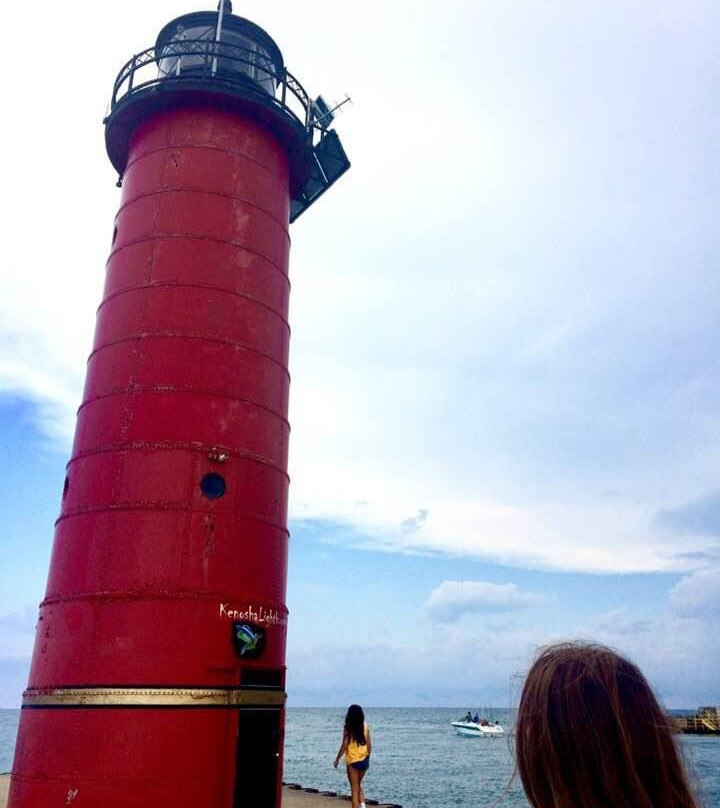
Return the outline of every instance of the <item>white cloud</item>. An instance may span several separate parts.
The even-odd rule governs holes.
[[[288,686],[292,705],[342,705],[354,700],[377,706],[400,705],[456,706],[461,705],[517,705],[525,674],[538,648],[549,643],[577,639],[608,644],[638,664],[666,706],[673,708],[690,708],[719,702],[720,647],[713,640],[720,632],[720,621],[716,614],[682,617],[661,603],[650,613],[626,606],[610,610],[581,622],[574,622],[570,609],[565,629],[560,630],[539,610],[536,619],[519,623],[510,611],[502,620],[430,622],[422,640],[412,644],[390,638],[383,642],[357,641],[351,645],[336,643],[308,644],[291,631],[288,650]],[[489,600],[491,612],[498,602],[514,605],[531,596],[510,585],[493,586],[484,582],[446,582],[433,593],[442,617],[443,591],[448,592],[450,619],[456,603],[460,612],[477,591],[479,604],[483,610]]]
[[[653,618],[639,617],[629,610],[619,610],[603,615],[579,629],[577,636],[608,644],[636,662],[667,706],[677,708],[693,708],[706,703],[717,703],[720,698],[717,673],[720,668],[720,650],[712,639],[720,634],[720,624],[717,620],[696,618],[688,619],[665,613]]]
[[[501,633],[485,629],[469,633],[457,625],[435,627],[425,641],[415,644],[358,642],[351,645],[332,644],[296,645],[291,638],[288,653],[288,689],[291,706],[306,705],[326,706],[347,704],[353,701],[376,706],[410,705],[421,706],[502,706],[516,704],[521,674],[526,671],[537,643],[530,633],[505,628]]]
[[[337,465],[344,471],[330,479],[324,470],[334,462],[309,455],[306,464],[292,468],[294,498],[290,510],[293,519],[322,519],[349,527],[333,536],[334,540],[361,548],[401,553],[427,553],[466,557],[543,569],[583,571],[602,573],[689,570],[700,564],[704,553],[712,548],[714,540],[704,536],[656,536],[648,529],[646,509],[633,504],[605,500],[557,503],[505,504],[477,494],[447,491],[447,498],[442,498],[442,480],[423,481],[392,473],[396,458],[388,458],[389,469],[370,471],[337,457]],[[416,509],[413,492],[429,512],[419,531],[402,530],[407,513]],[[360,490],[367,495],[361,504],[349,497]],[[394,480],[386,484],[386,476]]]
[[[577,636],[605,643],[625,654],[638,664],[667,706],[691,708],[707,703],[714,704],[720,702],[720,647],[714,640],[720,633],[720,570],[716,568],[696,571],[684,577],[668,592],[666,603],[659,603],[651,609],[620,607],[601,614],[577,627]]]
[[[465,614],[508,612],[524,609],[539,603],[542,599],[539,595],[520,591],[514,583],[498,584],[482,581],[444,581],[432,591],[424,606],[425,612],[432,621],[445,623],[458,621]]]
[[[590,11],[568,0],[552,4],[458,2],[422,15],[409,0],[344,9],[343,25],[354,37],[337,37],[337,4],[318,0],[311,21],[300,3],[271,5],[250,0],[242,12],[266,26],[283,47],[289,66],[312,92],[352,93],[356,105],[337,122],[354,167],[293,229],[292,515],[351,524],[367,545],[393,552],[445,553],[535,567],[602,572],[693,570],[715,546],[710,535],[668,535],[652,526],[652,514],[712,488],[720,470],[716,433],[720,394],[711,347],[717,343],[717,185],[711,183],[717,87],[706,67],[716,52],[717,6],[697,1],[687,13],[612,0]],[[33,401],[40,429],[69,445],[118,195],[103,149],[100,122],[115,73],[129,56],[154,40],[156,30],[178,11],[175,2],[127,0],[110,40],[86,35],[94,19],[79,2],[69,6],[87,25],[66,26],[68,7],[51,7],[45,25],[35,33],[37,49],[82,81],[68,82],[61,97],[48,97],[45,63],[30,64],[6,101],[24,111],[24,126],[3,129],[5,199],[13,200],[15,221],[4,237],[3,293],[0,297],[0,392]],[[64,121],[72,108],[72,126],[57,125],[48,151],[47,120]],[[25,54],[10,48],[7,63],[26,64]],[[32,92],[44,97],[42,108],[24,103]],[[7,26],[23,28],[21,6]]]
[[[681,617],[715,617],[718,621],[720,630],[720,566],[696,571],[680,580],[670,592],[669,603],[672,610]]]
[[[37,620],[37,608],[28,607],[22,612],[7,613],[0,616],[0,661],[14,660],[21,661],[28,660],[32,649],[35,633],[35,627]]]
[[[403,520],[401,524],[401,531],[404,533],[414,533],[421,529],[427,520],[428,513],[427,509],[419,509],[416,515]]]

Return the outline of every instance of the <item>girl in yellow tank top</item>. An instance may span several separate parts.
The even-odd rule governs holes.
[[[354,704],[349,707],[345,718],[342,743],[334,761],[333,767],[337,768],[340,759],[344,754],[346,765],[347,775],[351,790],[351,798],[352,808],[365,808],[365,797],[362,785],[362,781],[369,766],[371,747],[370,729],[364,719],[364,713],[359,705]]]

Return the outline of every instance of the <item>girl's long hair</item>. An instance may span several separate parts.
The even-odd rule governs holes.
[[[519,706],[516,733],[517,766],[528,799],[534,808],[697,808],[673,739],[671,726],[642,673],[637,667],[607,647],[583,643],[566,643],[547,647],[541,650],[527,677]]]
[[[352,704],[348,709],[345,717],[344,730],[349,740],[353,740],[360,746],[364,745],[366,741],[364,729],[364,714],[362,708],[356,704]]]

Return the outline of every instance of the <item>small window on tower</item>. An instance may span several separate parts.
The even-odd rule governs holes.
[[[200,487],[203,495],[209,499],[216,499],[220,498],[225,494],[226,488],[225,480],[223,476],[213,472],[205,475],[200,482]]]

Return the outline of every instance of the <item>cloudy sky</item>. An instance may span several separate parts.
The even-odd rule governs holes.
[[[354,168],[292,228],[291,548],[289,675],[290,704],[511,704],[535,648],[553,639],[584,636],[613,644],[639,661],[669,707],[720,702],[720,373],[717,350],[720,339],[720,52],[717,46],[720,6],[711,0],[369,0],[363,3],[237,1],[234,11],[266,27],[283,49],[287,64],[312,94],[354,101],[336,121]],[[37,604],[42,599],[52,537],[119,192],[103,146],[102,120],[115,74],[128,57],[153,43],[156,31],[175,15],[198,8],[161,0],[100,4],[71,1],[43,6],[41,27],[31,20],[32,54],[21,37],[8,39],[3,82],[3,243],[0,306],[0,423],[3,485],[0,500],[0,706],[16,706],[25,683]],[[7,30],[28,30],[25,9],[8,9]]]

